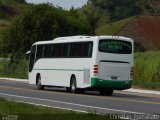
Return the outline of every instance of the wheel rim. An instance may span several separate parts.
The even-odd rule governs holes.
[[[41,80],[39,76],[37,86],[40,87],[41,85]]]
[[[72,78],[71,89],[72,92],[75,92],[76,90],[76,85],[75,78]]]
[[[72,89],[72,91],[75,91],[75,84],[73,82],[71,87]]]
[[[38,82],[38,86],[41,86],[41,81],[39,80]]]

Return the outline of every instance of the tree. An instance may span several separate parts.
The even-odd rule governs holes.
[[[112,22],[122,19],[133,16],[142,14],[143,11],[142,10],[141,6],[137,4],[137,1],[135,0],[89,0],[91,4],[93,4],[103,9],[107,9],[105,10],[109,11],[110,15],[110,19]]]
[[[26,3],[26,0],[13,0],[20,3]]]
[[[54,7],[47,4],[43,4],[39,5],[32,5],[30,9],[15,20],[11,26],[9,26],[3,36],[3,40],[1,46],[4,53],[10,54],[10,53],[16,57],[20,57],[22,53],[23,55],[28,50],[29,50],[32,44],[37,41],[51,40],[56,37],[63,36],[68,36],[84,34],[90,34],[90,28],[89,24],[82,19],[78,18],[78,14],[76,17],[76,13],[72,11],[72,12],[65,11]]]

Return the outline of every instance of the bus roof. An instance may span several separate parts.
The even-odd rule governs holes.
[[[34,43],[34,45],[37,44],[44,44],[57,43],[72,42],[78,41],[76,42],[81,41],[88,41],[86,40],[90,41],[94,41],[96,39],[112,39],[123,40],[132,42],[134,41],[130,38],[125,37],[121,36],[84,36],[80,35],[82,36],[75,36],[61,37],[56,38],[52,40],[45,41],[41,41]]]

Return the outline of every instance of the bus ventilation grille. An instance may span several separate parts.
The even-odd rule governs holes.
[[[83,69],[83,73],[84,71],[83,76],[84,74],[83,79],[83,83],[85,84],[89,84],[90,80],[90,69]]]

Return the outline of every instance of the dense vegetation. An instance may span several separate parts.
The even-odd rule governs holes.
[[[16,78],[23,79],[27,79],[28,77],[28,61],[27,61],[24,59],[19,59],[17,62],[17,59],[15,63],[15,60],[12,64],[10,61],[3,60],[5,61],[0,61],[0,77]]]
[[[90,34],[90,26],[84,20],[79,18],[77,14],[74,10],[69,11],[65,11],[58,8],[53,7],[48,4],[43,4],[39,5],[34,5],[30,6],[30,9],[25,12],[16,19],[14,21],[4,32],[3,36],[2,37],[1,45],[0,47],[3,52],[4,53],[13,55],[13,57],[20,57],[23,53],[24,55],[27,50],[29,50],[32,44],[37,41],[51,40],[56,37],[63,36],[71,36],[81,34]]]
[[[39,41],[46,40],[50,40],[56,37],[60,36],[81,35],[81,34],[86,35],[104,34],[108,34],[115,35],[124,25],[128,23],[129,19],[128,18],[133,16],[142,14],[144,9],[141,4],[138,4],[137,0],[89,0],[87,6],[94,6],[87,10],[81,10],[77,12],[77,10],[72,9],[69,11],[62,10],[61,8],[56,8],[50,4],[34,5],[28,4],[23,0],[0,0],[0,19],[5,19],[6,19],[6,24],[7,29],[3,31],[4,27],[0,31],[0,51],[1,49],[0,55],[7,56],[19,57],[27,51],[34,42]],[[123,21],[117,21],[123,19],[127,18],[127,19]],[[1,25],[1,20],[0,21],[0,28],[2,28]],[[115,20],[116,22],[110,23]],[[19,16],[16,18],[13,16]],[[135,47],[138,48],[139,51],[139,47]],[[4,26],[4,21],[3,24]]]
[[[26,10],[28,6],[25,2],[25,0],[0,0],[0,19],[4,19],[8,21],[12,21],[15,17],[21,14]]]
[[[160,52],[151,51],[153,52],[137,53],[135,55],[135,62],[134,66],[135,70],[134,69],[135,73],[134,73],[135,75],[134,80],[133,82],[135,87],[142,88],[152,89],[156,89],[160,90]]]
[[[158,47],[154,46],[151,48],[147,47],[150,45],[146,46],[147,42],[151,44],[152,41],[148,40],[144,34],[141,27],[137,26],[137,22],[138,20],[141,16],[145,16],[160,15],[160,9],[158,6],[160,3],[160,1],[152,0],[89,0],[87,4],[80,9],[79,8],[78,13],[82,16],[80,17],[86,18],[89,22],[92,28],[92,33],[95,35],[116,35],[130,37],[134,39],[135,41],[135,51],[142,51],[140,52],[150,49],[159,49]],[[135,34],[134,35],[135,31],[140,31]],[[135,18],[133,19],[128,19],[130,18]]]
[[[115,21],[119,20],[133,16],[136,16],[142,14],[142,10],[141,6],[138,5],[135,0],[89,0],[90,3],[96,5],[96,6],[106,10],[109,11],[110,15],[110,21]]]

